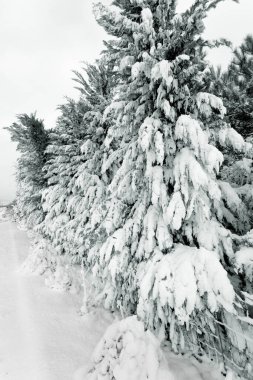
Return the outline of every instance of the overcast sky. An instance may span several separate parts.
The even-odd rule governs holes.
[[[21,113],[30,113],[36,111],[38,116],[44,119],[47,127],[53,127],[57,116],[56,106],[62,103],[65,95],[75,96],[76,92],[73,88],[71,70],[80,68],[82,60],[93,62],[98,56],[102,48],[102,41],[105,36],[104,32],[96,23],[92,14],[92,0],[0,0],[0,147],[0,199],[13,199],[15,191],[14,177],[13,175],[16,156],[14,144],[9,141],[9,136],[2,128],[12,123],[15,119],[15,115]],[[240,4],[233,3],[232,0],[228,0],[220,4],[216,10],[211,12],[206,22],[206,36],[212,39],[222,37],[230,38],[235,46],[239,45],[246,34],[253,33],[252,15],[253,11],[253,0],[241,0]],[[229,50],[223,49],[216,50],[208,56],[213,63],[225,65],[229,62],[230,56]],[[180,11],[188,7],[194,0],[179,0]],[[103,0],[109,4],[109,0]]]

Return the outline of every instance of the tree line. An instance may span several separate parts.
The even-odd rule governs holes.
[[[215,330],[212,318],[225,325],[232,318],[235,324],[245,315],[245,295],[252,293],[253,266],[249,259],[252,251],[252,214],[253,206],[252,173],[253,93],[253,36],[246,36],[240,47],[234,50],[231,62],[225,71],[211,65],[206,56],[208,49],[223,45],[230,46],[228,40],[208,41],[203,37],[204,21],[209,11],[223,0],[197,0],[185,12],[177,14],[177,0],[113,0],[111,8],[99,3],[94,8],[95,18],[110,36],[99,59],[93,64],[85,64],[81,72],[75,72],[75,85],[79,93],[78,100],[68,99],[59,107],[60,113],[55,128],[49,130],[35,115],[19,115],[16,122],[8,128],[20,154],[17,167],[17,183],[16,216],[38,235],[47,247],[43,254],[50,267],[53,257],[59,257],[71,264],[83,265],[91,274],[94,302],[102,304],[111,310],[120,310],[123,315],[137,314],[146,326],[170,341],[175,350],[196,346],[203,349],[206,336]],[[221,332],[231,342],[228,330]]]

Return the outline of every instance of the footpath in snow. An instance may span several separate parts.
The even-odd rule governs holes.
[[[14,223],[7,221],[0,221],[0,380],[86,380],[77,374],[82,372],[77,369],[87,366],[90,361],[93,350],[113,318],[108,312],[98,310],[86,316],[82,316],[77,312],[80,308],[80,298],[72,294],[53,291],[46,287],[42,277],[24,275],[19,272],[20,266],[28,254],[29,248],[29,241],[25,232],[18,230]],[[224,378],[210,367],[195,363],[189,359],[183,359],[169,353],[168,362],[176,380],[220,380]]]

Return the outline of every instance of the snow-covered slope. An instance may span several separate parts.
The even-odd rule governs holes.
[[[107,328],[113,320],[113,316],[103,310],[97,310],[86,316],[81,316],[78,312],[81,305],[79,297],[72,294],[52,291],[45,286],[42,277],[24,275],[19,272],[20,265],[28,254],[29,242],[25,232],[18,230],[13,222],[0,222],[0,380],[69,380],[74,379],[85,380],[84,374],[91,361],[92,352]],[[219,380],[223,377],[211,367],[202,365],[189,359],[181,358],[171,354],[166,354],[169,366],[176,380]]]

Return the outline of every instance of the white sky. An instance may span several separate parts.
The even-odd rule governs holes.
[[[29,113],[37,111],[37,115],[45,120],[46,127],[53,127],[57,115],[56,106],[62,103],[64,96],[75,96],[76,92],[73,88],[71,69],[80,69],[80,62],[85,60],[91,62],[97,57],[102,48],[102,40],[105,36],[104,32],[96,23],[92,14],[92,0],[0,0],[0,154],[0,199],[13,199],[15,191],[14,177],[13,175],[16,156],[14,144],[10,143],[8,133],[1,128],[11,124],[15,119],[15,115],[21,113]],[[240,4],[233,3],[232,0],[228,0],[218,6],[217,10],[211,12],[206,23],[207,27],[206,36],[212,39],[222,37],[230,38],[235,46],[239,45],[246,34],[253,33],[252,15],[253,11],[253,0],[241,0]],[[217,49],[210,54],[210,59],[213,63],[226,65],[230,58],[229,50]],[[180,11],[188,7],[194,0],[179,0]],[[108,4],[110,0],[103,0]]]

